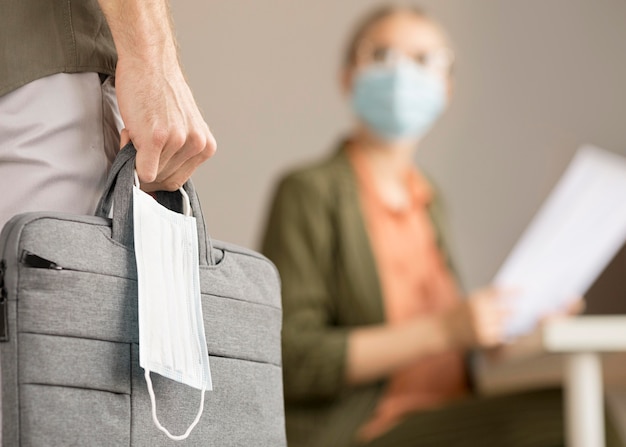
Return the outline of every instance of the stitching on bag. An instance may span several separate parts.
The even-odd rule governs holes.
[[[272,366],[279,368],[282,368],[281,364],[279,364],[272,362],[260,361],[248,358],[232,357],[222,356],[224,355],[209,354],[209,360],[212,358],[218,358],[231,361],[237,361],[237,362],[241,361],[246,362],[263,365]]]
[[[73,339],[97,341],[102,342],[120,344],[134,345],[138,345],[138,340],[130,341],[108,340],[90,337],[73,335],[52,333],[36,332],[29,332],[19,332],[19,334],[24,334],[48,336],[64,338],[69,338]],[[209,353],[209,358],[214,357],[227,359],[237,361],[246,361],[261,364],[265,364],[269,365],[280,366],[275,363],[268,361],[255,360],[247,358],[237,357],[228,357],[221,355],[213,354]],[[131,358],[131,368],[132,366],[132,356]]]
[[[106,237],[107,241],[108,242],[118,247],[122,248],[126,251],[134,256],[134,250],[133,250],[121,243],[113,239],[110,234],[101,227],[98,227],[98,230]]]
[[[47,274],[53,275],[74,274],[97,275],[105,277],[119,279],[136,283],[137,279],[108,274],[97,272],[68,269],[64,269],[59,271],[53,270],[49,272],[46,270],[37,269],[37,274]],[[282,306],[277,306],[269,304],[246,300],[241,298],[232,297],[221,295],[214,293],[201,292],[201,296],[209,297],[213,297],[226,300],[230,300],[248,304],[261,306],[280,311],[282,311]],[[41,287],[35,286],[31,287],[23,285],[21,287],[21,291],[40,291]]]
[[[133,391],[133,384],[134,380],[132,378],[134,377],[134,373],[133,350],[133,343],[128,343],[129,347],[130,373],[131,380],[130,381],[130,392],[132,397]],[[133,437],[133,424],[131,423],[131,419],[130,417],[128,422],[129,426],[129,447],[130,447]],[[131,397],[129,406],[130,408],[130,414],[133,415],[133,400]]]
[[[213,297],[227,300],[231,300],[245,303],[255,305],[266,307],[275,310],[282,311],[282,307],[280,306],[275,306],[268,304],[249,301],[240,298],[230,297],[225,296],[211,293],[201,293],[201,295]]]
[[[278,273],[278,271],[274,263],[267,257],[260,253],[254,252],[250,252],[246,250],[237,250],[237,247],[230,244],[226,242],[222,242],[226,245],[222,247],[213,247],[225,252],[234,253],[249,257],[255,259],[259,260],[267,264],[271,267]],[[220,240],[215,242],[221,242]]]
[[[32,270],[40,274],[46,274],[46,272],[52,275],[77,274],[83,274],[103,276],[105,277],[121,279],[126,281],[137,282],[137,279],[128,277],[122,276],[106,273],[99,272],[86,270],[81,270],[70,268],[63,267],[59,270],[49,269],[44,269],[33,267],[26,267],[24,268]],[[38,290],[38,288],[33,288],[23,287],[23,290]]]
[[[59,222],[72,222],[84,225],[89,225],[94,227],[103,234],[108,242],[121,248],[134,255],[134,251],[128,247],[118,242],[111,238],[110,234],[107,234],[103,227],[110,228],[110,225],[106,225],[102,223],[89,222],[79,216],[75,216],[70,214],[64,215],[61,217],[48,214],[43,214],[39,212],[33,214],[33,219],[22,224],[22,229],[40,220],[51,220]],[[90,218],[95,218],[110,221],[110,219],[108,219],[96,216],[84,216]],[[21,235],[18,239],[21,240]]]
[[[101,392],[117,395],[124,396],[130,396],[130,393],[113,391],[99,388],[85,387],[73,385],[69,385],[51,384],[35,382],[21,382],[18,386],[37,386],[55,388],[62,388],[82,390]]]
[[[134,341],[126,341],[111,339],[104,339],[92,337],[81,335],[82,336],[67,334],[52,333],[42,332],[20,331],[19,334],[23,334],[38,335],[55,337],[66,338],[95,341],[102,342],[120,344],[128,344],[137,343]]]

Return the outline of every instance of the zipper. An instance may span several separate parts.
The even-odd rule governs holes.
[[[34,254],[26,250],[23,250],[20,259],[21,263],[28,267],[35,268],[46,269],[59,270],[63,270],[63,268],[54,262]]]
[[[27,250],[22,250],[21,254],[18,262],[28,268],[49,270],[71,272],[88,273],[97,275],[119,277],[117,276],[104,273],[89,271],[59,265],[55,262],[35,254]],[[130,279],[123,276],[119,276],[121,278]]]
[[[5,284],[6,266],[5,259],[0,260],[0,342],[5,342],[9,341],[8,309],[8,295]],[[57,270],[63,270],[63,268],[55,263],[32,253],[24,249],[20,257],[20,262],[28,267],[35,268],[39,268]]]
[[[4,280],[5,276],[6,268],[6,264],[5,260],[0,260],[0,342],[5,342],[9,341],[8,314],[8,300],[7,293]]]

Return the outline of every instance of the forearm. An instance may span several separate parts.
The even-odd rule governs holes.
[[[98,0],[111,31],[118,55],[115,87],[120,112],[125,128],[120,137],[122,145],[131,140],[137,150],[136,167],[144,191],[166,190],[171,191],[179,189],[191,176],[198,166],[212,156],[216,149],[216,142],[196,103],[179,63],[167,0]]]
[[[113,37],[120,60],[133,59],[149,65],[164,64],[171,65],[171,61],[177,60],[177,49],[172,27],[168,1],[164,0],[98,0],[101,8],[105,16]]]
[[[401,368],[425,356],[445,351],[453,348],[453,343],[448,334],[443,319],[432,316],[412,320],[406,323],[398,325],[384,325],[354,329],[348,337],[346,373],[346,379],[349,385],[357,385],[367,383],[384,378]]]

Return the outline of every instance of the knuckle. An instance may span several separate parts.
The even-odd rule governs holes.
[[[207,138],[202,134],[196,131],[191,131],[187,138],[186,144],[189,149],[192,156],[201,154],[204,150],[207,143]]]
[[[206,161],[214,155],[217,149],[217,144],[212,134],[208,133],[202,137],[202,144],[198,151],[194,154],[196,155],[198,161],[198,165]]]
[[[202,163],[209,159],[213,154],[207,148],[199,154],[200,159],[200,163]]]
[[[172,129],[169,136],[168,143],[177,150],[184,146],[186,142],[186,134],[178,129]]]
[[[212,156],[216,153],[217,149],[217,142],[214,136],[210,133],[209,132],[207,139],[207,144],[206,146],[207,158],[213,157]]]
[[[164,147],[168,140],[169,133],[167,129],[162,127],[158,127],[152,130],[151,141],[153,145],[161,148]]]

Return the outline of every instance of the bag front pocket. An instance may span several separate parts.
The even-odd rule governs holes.
[[[79,388],[26,384],[20,386],[20,429],[22,446],[73,446],[80,447],[112,445],[117,446],[130,445],[130,396],[126,394],[119,394]]]
[[[30,446],[61,445],[65,446],[130,445],[130,395],[131,389],[130,370],[130,344],[27,333],[21,333],[19,343],[18,367],[21,445]]]

